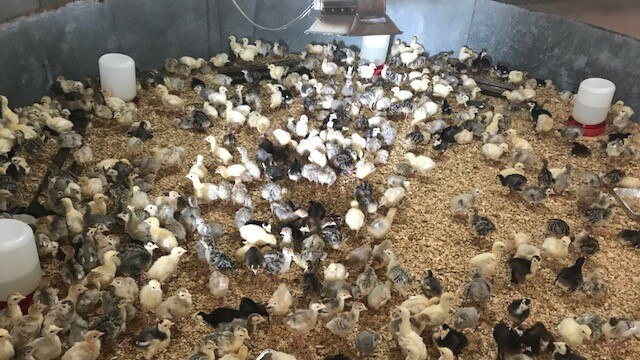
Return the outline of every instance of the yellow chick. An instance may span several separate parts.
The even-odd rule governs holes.
[[[449,348],[443,347],[439,347],[437,348],[440,354],[440,358],[439,356],[438,360],[455,360],[455,357],[453,353]]]
[[[192,297],[188,290],[184,288],[181,288],[177,290],[176,294],[168,298],[157,307],[155,311],[156,317],[160,320],[165,319],[169,319],[175,322],[183,318],[193,311],[193,306]]]
[[[268,64],[267,67],[269,70],[270,77],[274,80],[280,82],[285,72],[285,68],[281,66],[278,66],[274,64]]]
[[[117,277],[109,284],[114,287],[114,293],[118,298],[130,300],[133,303],[138,296],[139,292],[138,285],[134,279],[130,277]]]
[[[524,175],[524,165],[521,163],[517,163],[512,166],[514,167],[509,167],[504,169],[499,172],[499,175],[505,178],[510,175],[516,174],[525,176]]]
[[[432,305],[427,307],[420,312],[420,314],[427,315],[429,318],[429,326],[434,327],[443,324],[447,317],[451,309],[451,303],[455,296],[452,292],[446,292],[441,295],[438,304]]]
[[[487,159],[491,160],[496,161],[501,157],[504,152],[508,150],[508,145],[504,143],[498,145],[491,143],[487,143],[482,146],[482,152]]]
[[[234,164],[229,166],[218,166],[215,171],[215,173],[220,175],[227,180],[231,180],[235,181],[240,179],[245,173],[247,171],[246,167],[242,164]]]
[[[398,344],[407,359],[424,360],[428,359],[428,356],[425,344],[421,336],[412,329],[410,319],[410,314],[407,308],[397,307],[400,312],[401,321],[397,335]]]
[[[62,357],[62,360],[96,360],[100,354],[101,347],[101,343],[100,338],[104,333],[95,330],[91,330],[86,333],[84,337],[84,341],[78,342],[73,345],[70,349],[68,349]]]
[[[228,292],[229,288],[229,280],[228,276],[227,276],[216,270],[217,271],[213,271],[209,279],[208,286],[210,293],[216,298],[221,298],[225,296]]]
[[[384,237],[390,230],[395,217],[397,213],[397,208],[390,208],[385,216],[379,217],[372,222],[367,228],[369,235],[376,239],[380,239]]]
[[[430,299],[426,296],[419,294],[421,295],[415,295],[411,296],[406,300],[402,302],[400,306],[408,309],[412,315],[419,313],[426,308],[433,305],[438,304],[440,300],[437,296]]]
[[[584,339],[589,339],[592,332],[588,325],[584,324],[580,324],[572,318],[565,318],[557,327],[557,331],[561,340],[568,344],[570,347],[575,348],[581,345]]]
[[[172,277],[177,269],[180,259],[187,251],[183,248],[178,246],[172,249],[170,254],[163,256],[156,260],[149,270],[147,272],[147,276],[148,278],[157,280],[161,283]]]
[[[267,309],[271,314],[276,315],[284,315],[288,313],[293,303],[293,298],[285,283],[281,283],[273,294],[269,300],[267,304]]]
[[[363,212],[359,208],[359,204],[356,200],[352,200],[350,204],[350,208],[347,212],[345,216],[345,221],[348,226],[351,230],[356,231],[356,235],[360,228],[364,225],[365,221],[365,216]]]
[[[20,322],[12,328],[10,333],[11,337],[11,342],[14,346],[14,347],[19,349],[36,338],[39,334],[44,319],[43,312],[47,307],[47,306],[41,303],[34,303],[29,307],[28,314],[22,318]]]
[[[7,301],[7,307],[0,311],[0,328],[5,329],[9,331],[22,320],[23,316],[22,312],[18,303],[26,297],[18,293],[13,293],[15,294],[10,295]]]
[[[0,360],[8,360],[13,359],[15,352],[14,348],[10,341],[11,337],[9,333],[6,329],[0,328]]]
[[[71,131],[73,128],[73,123],[65,118],[59,117],[52,117],[47,113],[41,113],[40,116],[45,122],[47,126],[54,131],[61,134]]]
[[[497,240],[492,247],[492,251],[480,254],[471,259],[469,263],[471,269],[475,268],[479,270],[480,276],[485,278],[493,276],[496,270],[497,265],[501,258],[503,252],[506,248],[506,244]]]
[[[178,110],[184,107],[184,100],[179,97],[175,95],[170,94],[167,88],[163,85],[160,84],[156,86],[156,93],[161,96],[161,103],[165,106],[172,110]]]
[[[554,124],[555,126],[554,119],[546,114],[542,114],[537,117],[536,123],[535,130],[537,133],[548,132],[554,129]]]
[[[117,268],[116,263],[116,259],[119,253],[113,250],[109,250],[104,254],[104,258],[103,264],[91,270],[90,274],[99,274],[99,278],[98,280],[102,288],[105,288],[114,280]],[[88,282],[88,275],[83,280],[82,284],[87,286]]]
[[[102,89],[102,93],[104,100],[105,104],[108,108],[114,112],[117,111],[121,110],[125,107],[126,103],[122,99],[112,96],[111,92],[107,89]]]
[[[141,290],[139,296],[140,304],[144,310],[150,311],[154,310],[159,306],[162,301],[162,291],[160,282],[152,279]]]
[[[65,209],[65,217],[69,233],[74,236],[80,234],[84,229],[84,216],[80,211],[76,210],[70,198],[65,197],[60,200],[63,205]]]
[[[204,140],[210,144],[212,154],[213,154],[217,161],[221,162],[224,165],[228,165],[232,163],[233,157],[232,155],[226,148],[218,146],[217,141],[215,137],[209,134]]]
[[[88,206],[89,205],[91,210],[91,214],[97,214],[106,215],[107,211],[107,205],[106,201],[108,198],[107,196],[101,193],[98,193],[93,196],[93,201],[89,202]]]
[[[425,176],[427,172],[436,166],[436,163],[429,157],[422,155],[417,156],[410,152],[409,152],[404,155],[404,158],[408,161],[412,168],[422,175]]]
[[[227,53],[220,53],[210,58],[209,62],[213,64],[214,66],[219,68],[220,67],[224,66],[225,64],[229,62],[229,57]]]
[[[32,355],[35,359],[42,360],[53,360],[58,358],[62,352],[62,348],[60,339],[58,333],[63,330],[63,329],[55,325],[48,325],[50,326],[42,331],[43,336],[34,340],[27,345],[27,348],[34,348]]]
[[[167,229],[160,227],[160,223],[158,219],[152,216],[144,220],[145,223],[149,225],[149,229],[152,241],[161,249],[166,252],[170,252],[179,245],[177,239],[171,231]]]
[[[517,131],[514,129],[508,129],[505,133],[507,140],[510,142],[514,149],[530,150],[534,150],[530,144],[526,139],[518,137],[517,135]]]
[[[554,237],[547,237],[543,242],[542,247],[546,256],[547,257],[553,259],[561,259],[566,258],[569,254],[569,245],[571,244],[571,240],[569,236],[565,236],[559,239]]]

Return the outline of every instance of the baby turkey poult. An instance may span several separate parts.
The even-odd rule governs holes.
[[[181,288],[177,290],[176,294],[168,298],[164,301],[156,308],[155,312],[157,319],[169,319],[173,321],[180,320],[192,312],[193,306],[192,297],[188,290],[184,288]]]
[[[362,331],[357,333],[355,337],[355,345],[358,351],[361,356],[367,356],[372,355],[382,339],[380,334],[375,332]]]
[[[134,348],[144,353],[145,359],[150,359],[161,352],[168,347],[171,337],[170,327],[174,324],[170,320],[165,319],[155,325],[150,326],[143,330],[139,335],[134,338],[133,343]]]

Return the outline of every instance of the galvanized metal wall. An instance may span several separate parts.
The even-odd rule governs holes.
[[[111,0],[105,1],[87,0],[69,4],[59,9],[17,19],[0,25],[0,93],[8,94],[13,104],[20,105],[36,100],[45,93],[57,74],[75,78],[97,73],[97,58],[103,53],[115,51],[130,54],[140,67],[159,67],[165,58],[186,55],[207,57],[221,51],[228,51],[228,35],[284,41],[294,50],[300,50],[307,42],[332,40],[326,36],[306,35],[302,32],[312,23],[314,17],[308,17],[286,30],[274,32],[254,28],[238,12],[230,0]],[[640,56],[640,41],[551,15],[537,13],[491,0],[388,0],[388,13],[405,33],[400,37],[406,40],[416,34],[430,53],[446,50],[456,50],[466,43],[477,49],[486,48],[497,58],[536,76],[554,78],[560,86],[574,90],[583,78],[591,76],[604,76],[618,84],[618,96],[638,106],[640,90],[632,85],[639,72],[633,65]],[[270,27],[280,26],[303,11],[308,2],[299,0],[238,0],[239,4],[257,23]],[[339,39],[349,45],[359,45],[359,39],[346,37]]]

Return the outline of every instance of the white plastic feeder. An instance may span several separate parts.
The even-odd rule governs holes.
[[[9,295],[17,292],[25,296],[29,295],[37,289],[42,275],[34,234],[32,230],[26,223],[12,219],[0,219],[0,301],[6,301]]]
[[[582,125],[585,129],[585,136],[595,136],[601,134],[604,130],[605,126],[604,122],[609,111],[616,87],[614,83],[606,79],[600,78],[590,78],[581,82],[578,92],[575,98],[575,103],[572,115],[573,120]]]
[[[374,35],[370,36],[362,36],[362,49],[360,54],[361,58],[366,60],[367,63],[373,63],[378,66],[379,66],[386,62],[390,41],[391,35]]]
[[[130,101],[134,99],[136,95],[136,85],[135,62],[132,58],[126,55],[118,53],[109,53],[100,57],[99,62],[99,68],[101,85],[102,89],[108,89],[112,96],[119,98],[125,101]]]

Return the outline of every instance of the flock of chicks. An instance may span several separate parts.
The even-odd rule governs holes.
[[[131,341],[149,359],[160,354],[171,342],[171,326],[195,313],[191,293],[183,287],[163,300],[162,286],[178,272],[181,257],[191,250],[212,269],[208,287],[213,297],[224,298],[231,283],[226,273],[243,262],[252,275],[263,271],[277,278],[297,265],[304,270],[300,283],[309,308],[294,309],[294,297],[283,281],[266,304],[244,297],[238,306],[196,312],[196,317],[214,329],[187,359],[247,359],[251,337],[269,318],[279,318],[296,339],[316,329],[318,322],[339,338],[355,334],[362,311],[378,311],[397,294],[402,300],[388,328],[406,359],[428,359],[430,343],[435,344],[442,360],[452,360],[469,345],[464,330],[477,327],[483,307],[491,300],[492,280],[508,247],[516,254],[506,262],[515,288],[537,274],[543,258],[557,261],[569,257],[571,245],[581,256],[559,272],[554,283],[569,293],[580,289],[594,298],[605,298],[610,290],[601,268],[583,277],[582,266],[601,246],[588,230],[610,219],[615,202],[607,190],[613,187],[640,187],[640,180],[617,170],[586,174],[586,184],[577,189],[579,207],[585,219],[585,228],[574,237],[562,219],[550,219],[541,249],[524,233],[515,234],[511,242],[494,242],[491,252],[479,254],[469,261],[472,277],[462,290],[464,304],[450,317],[456,293],[446,292],[432,270],[419,282],[424,294],[414,295],[414,280],[398,260],[391,240],[387,238],[413,177],[420,182],[437,164],[431,157],[418,153],[433,137],[432,150],[439,157],[451,147],[481,141],[484,156],[493,163],[513,149],[513,166],[501,170],[496,181],[533,206],[572,187],[572,165],[551,169],[544,158],[534,183],[524,173],[538,163],[533,147],[510,126],[509,112],[528,108],[536,133],[566,138],[575,156],[588,157],[591,150],[579,142],[583,129],[571,125],[558,130],[552,114],[534,100],[539,87],[553,88],[552,82],[526,78],[526,74],[495,65],[487,54],[463,47],[456,58],[451,51],[427,58],[415,36],[409,45],[396,40],[384,67],[358,62],[357,52],[331,44],[307,46],[294,69],[268,63],[268,73],[242,71],[246,86],[237,84],[231,93],[232,78],[215,71],[230,61],[226,53],[206,60],[187,57],[166,60],[164,69],[137,73],[141,88],[154,88],[163,109],[179,116],[174,123],[177,128],[204,133],[215,122],[225,122],[231,131],[219,139],[213,133],[202,138],[210,145],[211,155],[198,155],[186,176],[192,185],[192,196],[170,189],[155,198],[148,195],[157,177],[179,166],[185,159],[185,149],[176,145],[144,152],[145,142],[154,136],[151,122],[139,118],[136,105],[112,96],[93,82],[77,82],[59,77],[54,85],[55,100],[45,96],[40,103],[13,111],[2,96],[2,128],[0,132],[0,153],[5,159],[0,184],[2,211],[10,210],[17,185],[29,172],[29,164],[15,153],[36,154],[46,140],[73,151],[73,162],[50,177],[43,206],[51,213],[36,219],[13,214],[34,226],[40,255],[55,257],[69,292],[60,300],[59,289],[44,279],[26,316],[19,309],[22,294],[12,294],[0,316],[0,359],[98,359],[103,341],[117,341],[139,310],[153,313],[158,319]],[[592,335],[618,340],[640,335],[640,322],[624,318],[601,319],[596,314],[563,319],[553,335],[541,321],[526,329],[521,326],[534,306],[529,298],[516,299],[505,309],[509,320],[495,324],[493,334],[501,359],[528,359],[549,352],[557,359],[583,359],[573,351]],[[349,210],[343,215],[332,214],[321,202],[310,200],[307,207],[293,202],[283,184],[305,181],[330,187],[340,176],[358,178]],[[92,119],[115,122],[128,129],[127,158],[94,160],[93,153],[77,131]],[[224,233],[221,224],[205,221],[200,204],[237,205],[234,224],[243,243],[234,254],[227,254],[216,245]],[[638,159],[639,151],[622,130],[628,125],[634,110],[618,101],[612,108],[613,123],[618,129],[601,146],[608,156]],[[453,216],[466,216],[473,234],[481,239],[497,229],[492,220],[479,214],[475,204],[483,191],[477,189],[450,200]],[[243,62],[261,61],[265,56],[287,57],[284,46],[230,37],[230,49]],[[517,86],[502,94],[510,103],[508,109],[494,109],[478,99],[481,90],[473,76],[493,76]],[[377,168],[387,163],[396,141],[404,141],[407,151],[382,192],[366,180]],[[341,261],[321,266],[330,249],[341,249],[348,236],[358,236],[363,228],[376,243],[355,248]],[[361,356],[373,355],[383,336],[376,332],[357,331],[354,344]],[[280,128],[265,113],[301,101],[306,113],[297,119],[290,116]],[[261,135],[253,157],[234,135],[247,125]],[[255,194],[268,203],[275,222],[254,218]],[[202,108],[187,107],[177,94],[189,87],[204,100]],[[640,231],[624,230],[619,235],[620,241],[640,247]],[[257,359],[296,359],[293,355],[267,348]],[[411,121],[412,131],[398,140],[395,122]],[[205,163],[210,156],[218,165],[213,173]],[[450,101],[465,109],[454,115]],[[572,94],[565,92],[559,95],[568,103]]]

